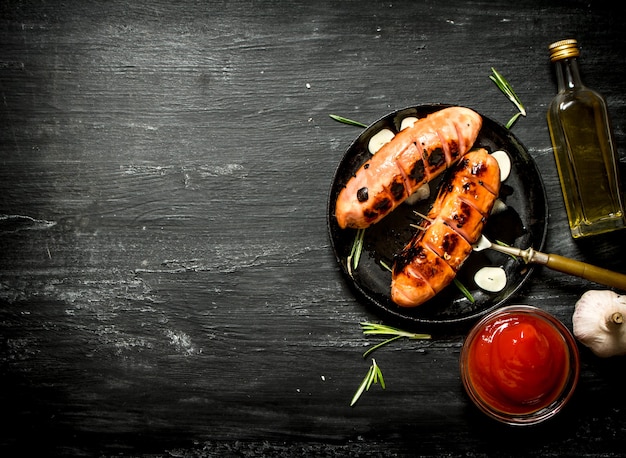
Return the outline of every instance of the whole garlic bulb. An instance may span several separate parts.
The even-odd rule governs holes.
[[[572,320],[574,336],[584,345],[590,348],[594,354],[600,357],[607,357],[626,354],[626,315],[626,297],[609,290],[590,290],[583,294],[576,304]]]

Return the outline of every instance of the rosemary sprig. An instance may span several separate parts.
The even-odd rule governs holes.
[[[420,334],[408,332],[397,328],[381,324],[366,322],[360,322],[364,335],[376,335],[393,336],[367,350],[363,355],[364,358],[374,351],[382,346],[401,338],[406,338],[416,340],[431,339],[431,334]],[[385,390],[385,384],[382,372],[380,368],[377,364],[374,358],[372,358],[372,364],[353,397],[349,406],[354,406],[362,394],[369,389],[372,384],[380,383],[381,387]]]
[[[508,130],[520,116],[526,116],[526,111],[522,103],[510,84],[496,69],[492,67],[491,69],[493,73],[489,77],[497,86],[509,99],[517,108],[520,111],[514,115],[508,122],[506,126]]]
[[[338,115],[330,114],[329,116],[334,120],[342,123],[354,126],[361,127],[365,128],[367,125]]]
[[[522,114],[521,112],[516,112],[506,124],[505,127],[509,130],[512,126]]]
[[[372,384],[380,383],[381,387],[384,389],[386,388],[382,372],[380,368],[377,364],[374,358],[372,358],[372,363],[367,373],[354,395],[351,401],[350,406],[354,406],[364,392],[369,390]]]
[[[456,278],[453,279],[455,285],[464,295],[472,304],[476,302],[474,298],[468,289]]]
[[[404,337],[413,340],[426,340],[431,339],[431,335],[429,334],[407,332],[397,328],[381,324],[366,322],[361,322],[360,324],[365,335],[376,335],[393,336],[373,346],[363,353],[364,358],[379,348],[394,341]]]
[[[350,254],[347,258],[347,265],[348,273],[352,278],[353,271],[357,269],[362,251],[363,247],[363,240],[365,232],[365,229],[358,229],[354,239]]]

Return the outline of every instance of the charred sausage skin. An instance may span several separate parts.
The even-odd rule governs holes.
[[[473,243],[477,242],[500,190],[500,172],[498,162],[484,149],[477,149],[466,154],[453,168],[450,175],[443,184],[435,201],[423,223],[423,230],[418,230],[407,245],[395,258],[392,273],[391,298],[397,304],[404,307],[414,307],[422,304],[433,297],[451,282],[471,252]]]
[[[401,131],[387,144],[361,166],[340,192],[336,201],[335,214],[339,228],[365,228],[377,222],[389,213],[420,187],[437,176],[453,164],[471,148],[482,125],[482,118],[475,111],[462,107],[450,107],[438,111],[416,121],[414,125]]]

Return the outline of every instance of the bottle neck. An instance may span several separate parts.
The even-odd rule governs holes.
[[[574,90],[572,89],[583,87],[583,84],[580,75],[577,59],[575,57],[571,57],[560,60],[555,63],[557,80],[558,90],[560,92]]]

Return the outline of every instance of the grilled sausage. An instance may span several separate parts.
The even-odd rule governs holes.
[[[395,258],[392,274],[391,296],[394,303],[404,307],[412,307],[420,305],[433,297],[451,282],[471,252],[473,243],[477,242],[499,192],[500,184],[500,172],[498,162],[482,148],[468,153],[452,168],[450,177],[444,182],[435,201],[424,222],[423,230],[419,230],[405,247]]]
[[[381,219],[389,213],[422,185],[430,181],[454,163],[471,148],[482,125],[482,117],[468,108],[458,107],[451,107],[437,111],[415,122],[413,126],[400,131],[394,138],[363,164],[340,192],[336,202],[335,215],[340,228],[365,228]]]

